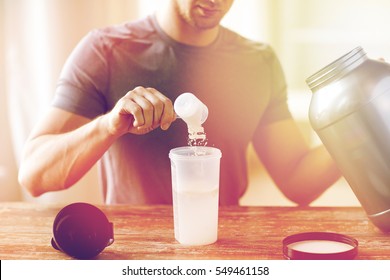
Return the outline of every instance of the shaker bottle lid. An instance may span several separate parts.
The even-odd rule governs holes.
[[[102,252],[104,248],[112,244],[114,240],[113,224],[109,222],[104,212],[95,206],[89,203],[77,202],[68,205],[61,209],[55,218],[53,225],[53,238],[51,239],[51,243],[54,248],[65,253],[74,258],[81,259],[90,259],[95,257]]]
[[[353,259],[357,256],[358,250],[358,241],[355,239],[349,236],[341,234],[329,232],[307,232],[292,235],[283,239],[283,254],[285,258],[293,260],[326,260],[349,259]]]

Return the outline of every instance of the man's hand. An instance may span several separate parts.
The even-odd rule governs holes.
[[[175,118],[175,117],[172,101],[154,88],[137,87],[130,91],[118,101],[112,111],[106,115],[108,122],[108,129],[110,134],[118,136],[128,133],[139,134],[144,134],[149,132],[160,126],[162,130],[167,130]]]

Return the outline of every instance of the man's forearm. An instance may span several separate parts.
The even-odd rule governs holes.
[[[341,174],[335,163],[323,145],[309,151],[297,164],[291,174],[290,178],[287,182],[288,186],[285,186],[284,190],[288,190],[287,196],[296,203],[303,205],[309,204],[318,197],[334,183],[340,178]]]
[[[37,196],[49,191],[61,190],[69,187],[75,183],[96,163],[115,140],[117,137],[110,135],[107,129],[106,120],[104,115],[70,132],[59,134],[42,135],[27,142],[22,162],[19,173],[19,181],[32,195]]]

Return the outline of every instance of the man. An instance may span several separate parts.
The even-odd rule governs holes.
[[[82,40],[67,61],[60,77],[53,106],[46,117],[37,125],[27,143],[19,174],[19,180],[35,197],[45,192],[68,188],[78,180],[99,160],[100,175],[106,203],[128,203],[135,204],[172,203],[170,174],[169,149],[187,144],[187,131],[184,122],[175,120],[172,101],[183,92],[192,92],[209,107],[209,116],[204,125],[209,145],[222,149],[220,188],[220,205],[237,204],[247,185],[247,175],[245,152],[250,140],[275,183],[288,198],[300,204],[307,204],[314,200],[341,175],[323,147],[310,150],[304,141],[287,108],[285,80],[278,61],[271,48],[266,45],[250,41],[220,26],[220,21],[232,5],[233,0],[172,0],[154,15],[135,22],[93,31]]]

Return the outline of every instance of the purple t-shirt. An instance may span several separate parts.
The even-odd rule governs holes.
[[[150,16],[138,21],[91,31],[76,47],[65,64],[59,80],[53,105],[57,107],[92,119],[110,111],[118,100],[128,92],[138,86],[155,88],[173,101],[183,92],[192,92],[209,108],[209,116],[204,125],[209,145],[219,148],[222,152],[220,182],[220,205],[237,205],[240,197],[246,190],[247,184],[246,150],[256,130],[260,126],[291,117],[287,104],[285,79],[277,58],[269,46],[246,39],[231,31],[222,27],[217,38],[210,46],[198,47],[181,44],[168,37],[159,26],[154,16]],[[168,155],[170,149],[187,145],[187,127],[183,121],[177,119],[168,130],[163,131],[159,128],[145,135],[127,134],[118,139],[110,148],[99,162],[100,177],[106,203],[111,204],[171,204],[172,199],[170,161]]]

